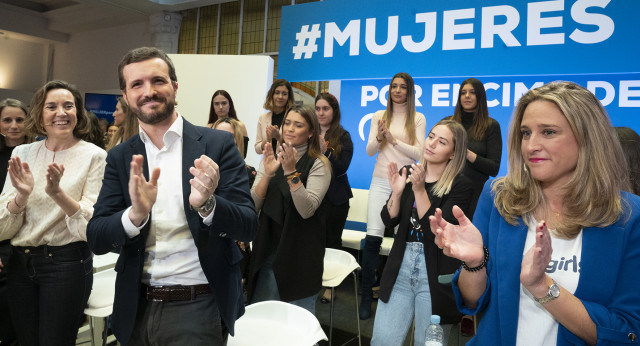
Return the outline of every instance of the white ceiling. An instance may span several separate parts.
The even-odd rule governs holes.
[[[128,24],[148,20],[149,15],[162,11],[173,12],[230,1],[232,0],[0,0],[0,31],[6,31],[11,35],[15,34],[31,36],[48,40],[63,41],[70,35],[75,33]],[[40,22],[42,27],[39,31],[34,29]],[[35,25],[30,20],[36,21]]]

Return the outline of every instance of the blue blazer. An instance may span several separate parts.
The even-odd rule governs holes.
[[[638,344],[640,340],[637,336],[640,331],[640,278],[638,274],[640,263],[640,197],[621,191],[624,213],[617,222],[604,228],[592,227],[583,229],[583,238],[580,276],[575,295],[583,304],[597,328],[598,345]],[[484,313],[475,336],[468,345],[515,345],[516,340],[519,305],[520,275],[524,246],[528,229],[522,220],[515,226],[508,224],[494,207],[490,179],[485,185],[472,221],[482,234],[484,243],[490,254],[487,270],[487,287],[475,310],[465,307],[458,287],[459,269],[454,276],[453,287],[458,309],[465,314]],[[585,345],[587,344],[560,324],[557,339],[557,345]],[[526,326],[533,329],[537,326]]]
[[[197,247],[201,265],[211,287],[222,318],[232,335],[234,331],[234,323],[244,312],[239,262],[243,258],[234,240],[251,242],[257,233],[257,216],[248,187],[248,178],[244,162],[231,135],[222,131],[195,126],[184,120],[183,133],[182,177],[183,205],[188,224]],[[135,135],[124,143],[115,147],[108,153],[103,185],[94,208],[94,214],[87,227],[88,244],[95,254],[103,254],[121,247],[120,254],[115,269],[117,273],[115,299],[113,309],[112,329],[119,342],[126,344],[131,336],[136,318],[141,289],[141,281],[146,241],[153,214],[139,235],[131,239],[125,233],[121,220],[122,214],[131,204],[128,188],[131,158],[135,153],[145,156],[144,174],[149,180],[149,174],[145,147],[139,136]],[[190,189],[189,180],[192,176],[188,169],[194,164],[194,160],[204,154],[208,156],[219,165],[220,179],[215,193],[216,205],[211,226],[206,226],[197,212],[191,209],[188,200]]]

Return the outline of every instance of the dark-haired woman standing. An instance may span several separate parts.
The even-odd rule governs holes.
[[[276,158],[271,145],[265,145],[262,160],[251,192],[256,208],[259,212],[259,231],[254,241],[251,261],[248,294],[250,301],[280,300],[300,306],[314,313],[317,295],[322,286],[323,263],[325,250],[325,222],[326,218],[323,201],[331,180],[331,168],[327,158],[321,153],[318,122],[313,109],[307,106],[294,106],[284,115],[282,130],[282,144]]]
[[[338,249],[342,248],[342,233],[349,209],[349,199],[353,197],[347,175],[348,170],[353,154],[353,143],[349,133],[340,125],[341,114],[338,102],[334,95],[327,93],[320,93],[315,100],[315,110],[321,130],[321,149],[329,160],[332,168],[332,176],[328,191],[324,198],[327,204],[326,247]],[[320,301],[327,304],[332,298],[328,288]]]
[[[480,195],[484,185],[490,176],[496,176],[500,167],[502,148],[502,137],[499,123],[489,116],[485,88],[480,80],[473,78],[469,78],[462,82],[459,92],[458,101],[452,119],[462,124],[467,132],[468,138],[467,163],[462,173],[473,183],[473,194],[469,210],[467,214],[472,218]]]
[[[211,101],[209,117],[207,127],[214,128],[214,124],[220,119],[227,118],[231,118],[236,120],[240,126],[243,136],[243,150],[241,153],[245,159],[246,158],[249,139],[245,125],[238,119],[232,98],[228,92],[224,90],[216,90],[213,95]]]

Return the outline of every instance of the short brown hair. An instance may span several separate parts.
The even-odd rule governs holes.
[[[130,64],[144,61],[155,58],[158,58],[164,61],[168,66],[170,80],[175,84],[177,81],[177,77],[174,65],[168,55],[163,51],[154,47],[139,47],[131,50],[123,57],[118,66],[119,87],[123,92],[126,88],[126,82],[123,75],[123,70],[125,66]]]
[[[84,140],[89,136],[91,129],[91,125],[87,116],[82,96],[76,87],[63,80],[54,80],[48,82],[35,93],[31,101],[29,109],[29,117],[27,117],[25,125],[25,131],[31,136],[46,135],[46,131],[43,119],[43,109],[47,94],[52,90],[57,89],[63,89],[67,90],[73,95],[76,111],[77,122],[73,132],[74,136]]]

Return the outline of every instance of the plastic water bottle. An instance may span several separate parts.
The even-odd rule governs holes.
[[[440,315],[431,315],[430,324],[427,328],[425,335],[425,346],[444,346],[443,335],[443,330],[440,324]]]

